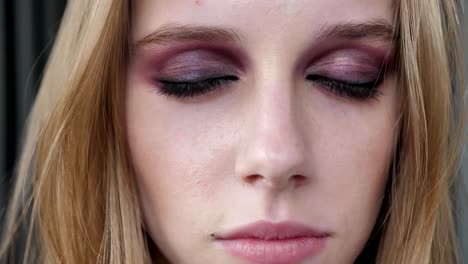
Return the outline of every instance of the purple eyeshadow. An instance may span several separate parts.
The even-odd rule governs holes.
[[[343,50],[335,51],[320,58],[311,64],[307,71],[307,74],[321,75],[330,78],[345,81],[352,83],[364,83],[374,81],[378,78],[384,65],[384,61],[380,58],[359,50]]]
[[[159,65],[158,64],[157,78],[166,79],[175,79],[179,81],[186,81],[203,79],[227,75],[237,75],[239,72],[238,67],[228,58],[215,52],[207,50],[193,50],[191,51],[187,51],[176,55],[166,60]]]

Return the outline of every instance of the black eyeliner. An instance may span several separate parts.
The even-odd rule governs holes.
[[[160,85],[159,89],[159,93],[164,95],[171,96],[182,99],[187,98],[204,95],[209,93],[213,91],[219,87],[224,86],[234,81],[240,80],[237,76],[222,76],[218,77],[207,78],[202,80],[179,81],[175,80],[159,80],[158,82]]]
[[[307,76],[307,80],[311,81],[332,92],[338,95],[355,99],[360,100],[364,100],[370,98],[376,98],[380,95],[379,90],[379,86],[382,80],[378,79],[377,80],[363,83],[352,83],[345,81],[337,80],[323,76],[311,74]]]

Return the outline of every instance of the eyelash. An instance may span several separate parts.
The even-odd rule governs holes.
[[[369,82],[361,83],[354,83],[346,81],[338,80],[330,78],[324,76],[316,75],[310,74],[312,75],[308,75],[306,79],[315,83],[321,86],[331,92],[340,96],[354,99],[359,100],[371,99],[376,98],[381,94],[378,88],[382,80],[380,77],[377,79]]]
[[[214,91],[219,87],[224,87],[240,79],[235,76],[222,76],[198,81],[185,81],[159,80],[160,86],[159,93],[164,95],[181,99],[205,95]],[[311,74],[306,77],[307,80],[315,83],[335,94],[340,96],[358,100],[364,100],[368,98],[377,98],[380,94],[378,89],[381,79],[365,83],[353,83],[334,79],[323,76]]]
[[[239,78],[235,76],[223,76],[219,77],[211,78],[199,81],[185,81],[159,80],[159,82],[161,85],[160,89],[160,93],[164,95],[171,96],[182,99],[185,98],[189,98],[204,95],[209,93],[221,86],[225,86],[235,81],[239,81]]]

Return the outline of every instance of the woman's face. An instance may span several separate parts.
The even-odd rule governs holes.
[[[392,0],[196,0],[135,0],[133,12],[131,62],[128,69],[126,112],[128,136],[144,219],[144,227],[165,256],[173,263],[201,264],[212,263],[267,263],[274,264],[297,263],[353,263],[369,238],[380,209],[392,156],[397,126],[397,92],[391,58],[393,15]]]

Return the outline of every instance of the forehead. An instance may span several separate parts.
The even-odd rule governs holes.
[[[383,20],[393,23],[393,10],[392,0],[221,0],[133,0],[133,39],[140,39],[162,26],[169,24],[174,24],[227,27],[234,28],[239,32],[248,37],[258,36],[262,38],[270,38],[273,32],[287,32],[293,34],[311,34],[327,24],[360,23],[375,20]]]

